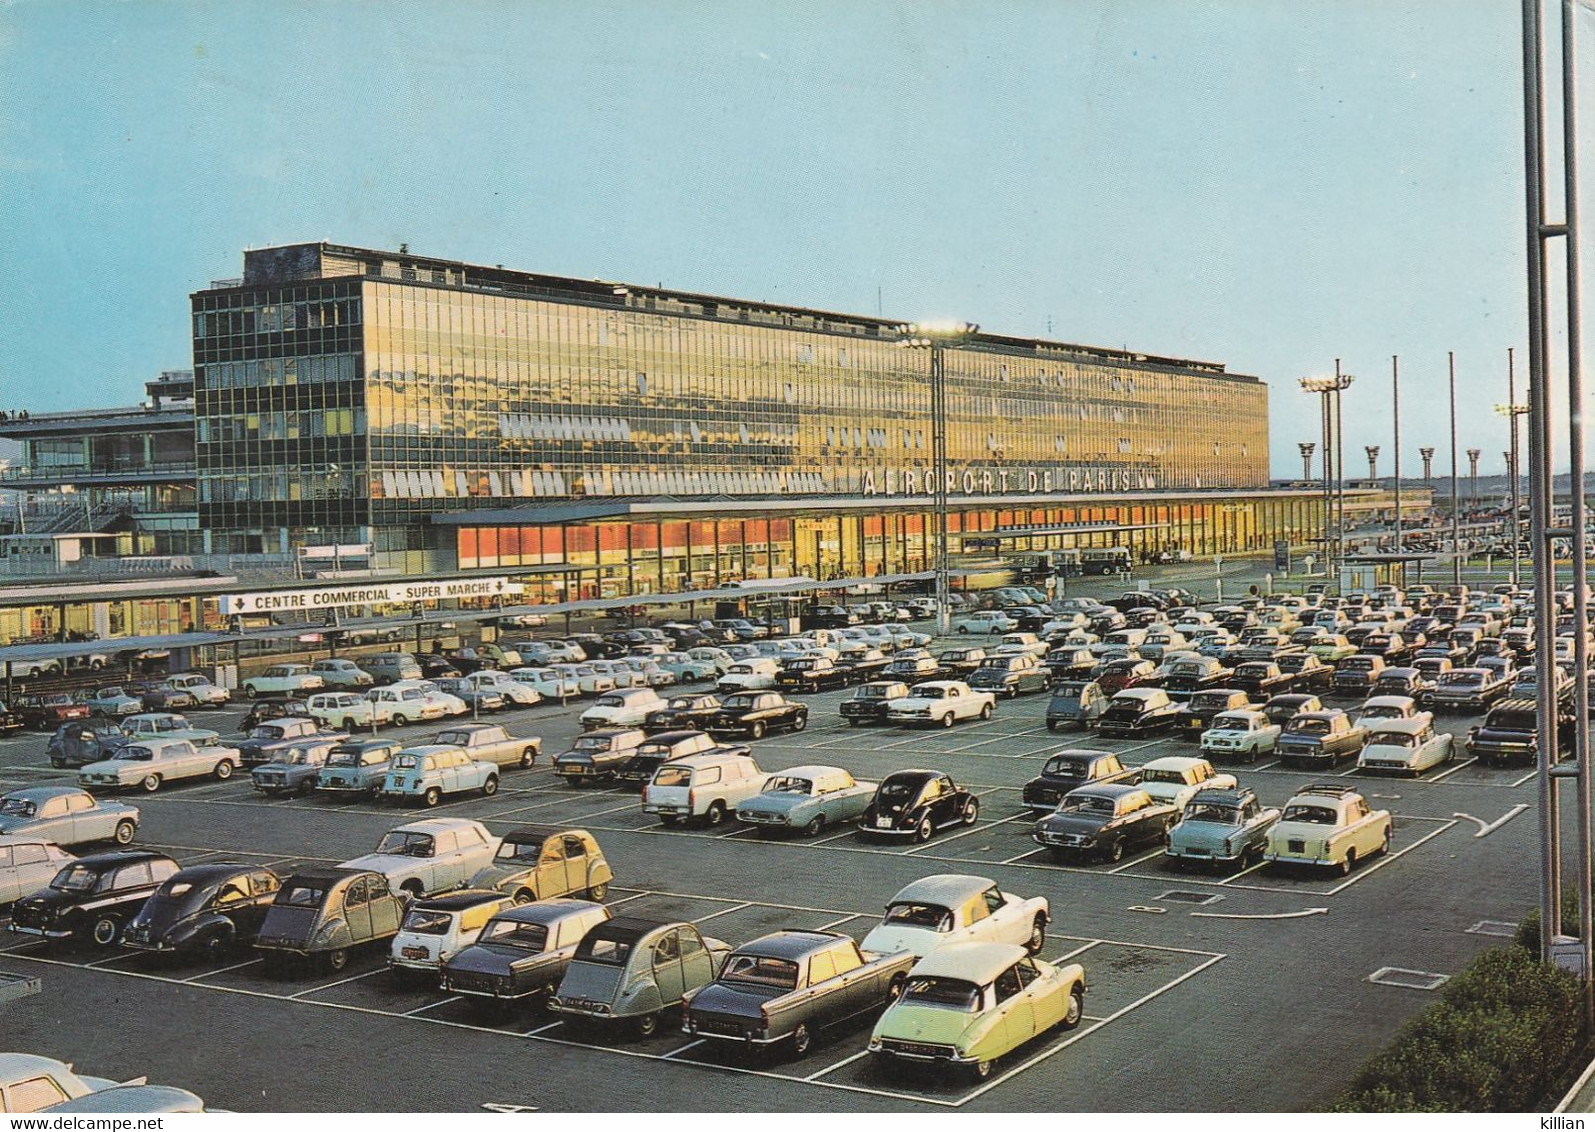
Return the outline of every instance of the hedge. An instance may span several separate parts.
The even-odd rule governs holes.
[[[1516,945],[1484,951],[1443,987],[1440,1000],[1406,1023],[1389,1047],[1368,1061],[1331,1109],[1340,1112],[1520,1112],[1537,1110],[1582,1047],[1582,1005],[1579,981],[1571,974],[1540,962],[1535,953]]]
[[[1576,886],[1569,885],[1562,887],[1561,930],[1564,935],[1577,937],[1579,930],[1579,904]],[[1516,944],[1538,954],[1540,948],[1540,909],[1536,906],[1525,917],[1518,927],[1515,939]]]

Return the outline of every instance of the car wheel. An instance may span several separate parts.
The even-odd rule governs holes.
[[[1116,838],[1112,840],[1106,852],[1107,859],[1111,862],[1118,862],[1122,860],[1124,853],[1124,842],[1122,838]]]
[[[141,788],[148,793],[154,793],[160,788],[161,782],[161,776],[157,774],[149,774],[140,783]]]
[[[791,1037],[791,1049],[794,1056],[800,1058],[806,1055],[812,1047],[813,1043],[811,1031],[806,1023],[799,1023]]]
[[[805,836],[813,837],[819,835],[825,827],[825,818],[823,814],[818,814],[805,825],[803,831]]]
[[[855,718],[849,719],[850,727],[858,727],[862,725],[862,720]]]
[[[1059,1025],[1062,1030],[1071,1030],[1078,1027],[1084,1016],[1084,994],[1082,989],[1076,985],[1070,992],[1068,1005],[1064,1016]]]
[[[955,720],[952,712],[948,712],[941,717],[939,722],[944,729],[950,729],[954,724]]]
[[[970,826],[974,825],[978,819],[979,805],[978,800],[972,797],[965,804],[960,815],[960,820],[962,824]]]
[[[660,815],[661,824],[667,827],[673,827],[677,825],[679,818],[675,815]]]
[[[1356,853],[1354,849],[1348,849],[1344,858],[1339,864],[1338,871],[1341,876],[1348,876],[1351,872],[1355,864],[1356,857]]]
[[[214,777],[218,780],[224,781],[230,779],[233,773],[234,769],[233,765],[230,760],[222,759],[216,765],[213,772]]]
[[[714,827],[723,823],[726,817],[726,809],[723,801],[717,800],[711,803],[703,818],[704,826]]]
[[[635,1021],[634,1025],[637,1036],[644,1039],[649,1038],[658,1033],[661,1021],[660,1012],[656,1011],[639,1016]]]
[[[1057,732],[1059,729],[1059,721],[1053,720],[1049,720],[1045,723],[1049,732]]]
[[[244,688],[244,694],[246,698],[253,699],[257,699],[257,690],[253,684],[246,684]]]
[[[324,962],[327,969],[334,973],[342,971],[346,967],[348,960],[348,950],[344,948],[336,948],[325,953]]]
[[[533,766],[538,752],[535,747],[528,747],[523,750],[519,763],[520,768],[529,768]]]
[[[499,788],[499,781],[498,776],[494,775],[487,778],[482,787],[482,792],[484,796],[490,797],[496,794]]]
[[[1391,844],[1392,836],[1391,830],[1387,828],[1384,833],[1379,853],[1381,855],[1385,855],[1389,853]]]
[[[766,732],[766,724],[762,721],[755,721],[750,728],[750,738],[754,740],[758,740],[763,738]]]
[[[423,804],[429,808],[437,806],[441,800],[441,790],[437,787],[431,787],[426,790],[423,796]]]
[[[126,845],[132,842],[136,831],[135,823],[130,820],[123,820],[116,825],[113,836],[115,843],[119,845]]]
[[[603,900],[607,893],[609,886],[607,882],[603,882],[589,886],[586,893],[588,899],[595,902],[599,902]]]
[[[793,732],[801,732],[806,728],[807,722],[807,714],[800,714],[794,718],[792,725]]]
[[[1025,946],[1028,952],[1032,955],[1039,954],[1045,946],[1045,918],[1038,916],[1033,921],[1032,930]]]
[[[989,1060],[979,1060],[969,1066],[969,1074],[974,1081],[979,1082],[987,1080],[991,1075],[993,1068],[993,1062]]]
[[[103,948],[111,947],[116,943],[121,933],[121,921],[116,915],[104,914],[97,917],[92,924],[91,937],[94,943]]]
[[[582,777],[576,776],[568,776],[564,779],[569,787],[576,789],[580,789],[584,787],[586,781]]]
[[[922,843],[928,841],[934,833],[934,824],[928,815],[922,818],[915,829],[914,836],[915,840]]]
[[[994,706],[987,702],[982,708],[979,714],[980,720],[987,720],[991,719],[994,713]],[[1013,693],[1016,697],[1017,692]]]

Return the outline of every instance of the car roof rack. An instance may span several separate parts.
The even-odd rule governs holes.
[[[1351,794],[1356,794],[1360,792],[1355,786],[1336,783],[1311,783],[1298,790],[1298,794],[1310,793],[1340,796]]]

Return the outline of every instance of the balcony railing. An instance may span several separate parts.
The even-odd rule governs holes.
[[[174,478],[197,478],[197,468],[194,461],[163,462],[147,463],[141,461],[115,461],[88,464],[40,465],[15,465],[0,469],[0,482],[15,481],[56,480],[64,482],[88,477],[130,475],[170,476]]]

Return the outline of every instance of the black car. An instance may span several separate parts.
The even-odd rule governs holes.
[[[893,657],[890,661],[880,672],[881,679],[911,683],[945,679],[961,679],[962,675],[955,675],[945,671],[936,659],[928,655],[899,655]]]
[[[1208,729],[1217,715],[1225,711],[1255,709],[1259,706],[1251,702],[1250,695],[1243,690],[1234,688],[1215,688],[1197,692],[1187,701],[1176,723],[1177,732],[1182,739],[1199,740],[1202,733]]]
[[[854,727],[870,723],[887,723],[891,704],[908,696],[909,689],[907,684],[892,679],[868,682],[856,688],[850,696],[840,704],[840,714]]]
[[[1317,695],[1302,693],[1288,693],[1271,697],[1263,706],[1262,710],[1272,724],[1278,724],[1282,727],[1299,712],[1322,710],[1322,702]]]
[[[147,712],[175,712],[199,706],[196,697],[186,689],[174,687],[168,684],[158,684],[147,688],[142,694],[142,707]]]
[[[859,823],[860,835],[867,837],[908,837],[920,842],[927,841],[937,830],[959,825],[973,825],[978,819],[979,801],[973,793],[957,786],[946,773],[924,769],[910,769],[892,773],[883,779]]]
[[[437,682],[439,690],[462,700],[468,709],[476,713],[500,711],[508,707],[509,702],[503,693],[490,687],[481,687],[472,683],[464,677],[442,678]]]
[[[1532,699],[1513,698],[1500,701],[1490,708],[1484,720],[1470,729],[1464,741],[1468,752],[1487,766],[1506,766],[1512,763],[1534,764],[1538,750],[1538,725],[1537,702]],[[1574,738],[1575,715],[1568,704],[1558,704],[1558,759],[1571,751]]]
[[[715,745],[703,731],[685,730],[654,735],[628,752],[627,757],[613,773],[618,780],[640,788],[649,782],[658,768],[667,763],[709,752],[750,754],[752,750],[744,745]]]
[[[1434,687],[1435,681],[1417,668],[1403,666],[1383,669],[1368,692],[1370,696],[1396,695],[1409,697],[1419,704],[1423,704]]]
[[[1293,676],[1294,682],[1291,686],[1295,691],[1322,693],[1330,690],[1335,669],[1310,653],[1292,653],[1279,655],[1275,661],[1282,673]]]
[[[188,953],[214,956],[232,946],[252,942],[280,886],[280,878],[268,868],[232,864],[202,864],[182,869],[163,883],[126,926],[121,936],[124,947],[160,953]]]
[[[1157,802],[1144,790],[1134,785],[1111,784],[1081,787],[1067,794],[1054,812],[1037,821],[1031,838],[1052,853],[1054,859],[1062,861],[1078,857],[1093,857],[1118,862],[1127,848],[1165,843],[1179,813],[1174,804]]]
[[[706,729],[712,733],[726,733],[745,734],[756,740],[762,738],[769,732],[782,730],[801,731],[806,727],[810,710],[808,704],[789,701],[778,692],[759,691],[733,693],[726,698]]]
[[[799,623],[803,629],[832,629],[852,627],[860,623],[860,617],[853,608],[843,605],[811,607],[803,612]]]
[[[52,768],[78,768],[109,757],[111,751],[126,744],[128,737],[116,724],[104,719],[97,719],[66,723],[57,728],[47,744],[47,756]]]
[[[24,729],[25,725],[22,719],[14,712],[9,709],[4,702],[0,702],[0,734],[5,734]]]
[[[1042,608],[1033,605],[1005,606],[1002,611],[1016,622],[1016,631],[1039,632],[1043,624],[1050,619],[1050,614]]]
[[[306,717],[308,713],[308,704],[302,699],[290,699],[286,700],[257,700],[240,723],[240,732],[247,735],[258,724],[285,717]]]
[[[588,659],[616,659],[625,655],[628,650],[627,646],[618,642],[607,640],[595,633],[573,633],[567,639],[581,647]]]
[[[53,940],[88,938],[101,947],[111,947],[120,939],[124,923],[131,919],[156,889],[179,871],[177,862],[163,854],[145,850],[118,850],[82,857],[61,869],[47,887],[14,903],[12,931]]]
[[[646,716],[642,729],[650,735],[661,732],[685,729],[707,730],[709,724],[720,712],[723,703],[716,696],[708,694],[685,694],[671,697],[664,708],[654,710]]]
[[[463,672],[449,656],[435,653],[417,654],[416,661],[426,679],[438,679],[461,676]]]

